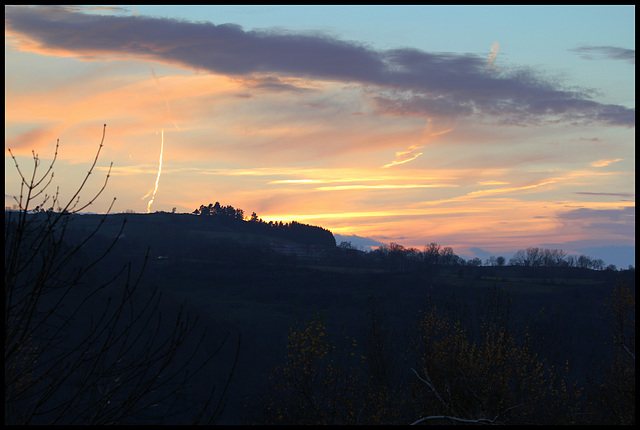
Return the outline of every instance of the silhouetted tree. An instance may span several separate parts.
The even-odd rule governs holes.
[[[474,258],[467,261],[467,265],[478,267],[482,265],[482,260],[478,257],[474,257]]]
[[[124,229],[127,220],[105,249],[96,253],[89,245],[96,237],[107,216],[103,216],[99,224],[83,238],[69,241],[66,236],[74,215],[91,205],[105,189],[110,175],[110,167],[103,185],[86,203],[80,203],[80,195],[95,167],[105,139],[106,124],[101,141],[92,164],[79,187],[67,202],[60,201],[58,192],[47,194],[53,179],[53,168],[57,157],[59,140],[52,161],[47,170],[41,174],[41,159],[33,152],[33,173],[25,175],[9,149],[21,182],[19,197],[14,197],[19,210],[5,214],[5,424],[117,424],[163,422],[170,420],[201,422],[215,422],[223,410],[225,393],[235,366],[233,362],[220,390],[212,384],[208,394],[200,400],[184,399],[185,389],[220,350],[227,339],[211,344],[206,337],[206,330],[199,333],[199,326],[180,308],[174,321],[163,320],[159,312],[160,297],[154,290],[151,294],[141,291],[140,284],[144,263],[137,275],[131,262],[113,270],[102,266]]]
[[[547,267],[561,267],[565,265],[566,254],[563,250],[557,249],[543,249],[543,265]]]
[[[358,411],[362,397],[361,387],[357,373],[349,363],[349,358],[355,354],[348,352],[357,346],[355,339],[348,340],[353,344],[344,349],[339,348],[328,338],[325,319],[321,314],[315,314],[309,323],[295,323],[290,329],[287,346],[287,355],[284,366],[276,368],[272,377],[274,384],[270,392],[261,401],[261,423],[272,424],[356,424],[361,420]]]
[[[430,243],[429,245],[425,246],[424,251],[424,259],[425,263],[430,265],[434,265],[439,263],[440,251],[440,246],[436,243]]]
[[[445,265],[453,265],[458,264],[460,259],[454,252],[452,248],[447,246],[447,247],[442,248],[441,252],[440,253],[440,262]]]
[[[458,314],[447,314],[430,303],[420,315],[417,335],[411,348],[417,366],[413,368],[415,379],[412,402],[417,419],[413,423],[473,423],[478,424],[541,423],[570,423],[578,404],[575,392],[566,391],[567,384],[556,369],[545,366],[544,360],[531,351],[528,335],[518,338],[511,326],[509,297],[494,285],[487,293],[479,310],[479,322],[470,328]]]
[[[578,258],[577,263],[578,267],[583,268],[589,268],[591,267],[593,262],[592,261],[590,257],[585,255],[580,255]]]

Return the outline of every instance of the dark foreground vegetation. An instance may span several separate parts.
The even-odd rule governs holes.
[[[421,250],[390,244],[370,253],[357,250],[348,243],[337,244],[329,230],[297,223],[266,223],[231,206],[203,205],[191,214],[170,213],[86,215],[75,197],[67,204],[37,191],[47,184],[51,168],[33,177],[26,175],[16,211],[5,211],[5,424],[216,423],[245,424],[635,424],[635,270],[616,270],[597,261],[566,256],[562,251],[528,248],[510,260],[464,261],[449,248],[430,243]]]

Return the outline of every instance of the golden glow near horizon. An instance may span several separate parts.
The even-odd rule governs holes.
[[[583,34],[571,19],[563,20],[576,34],[554,27],[553,44],[542,31],[536,43],[523,43],[517,34],[498,36],[490,31],[453,38],[446,35],[410,49],[394,49],[409,42],[378,40],[342,38],[310,32],[299,38],[278,38],[279,30],[255,33],[240,15],[218,18],[240,25],[227,36],[242,38],[243,42],[215,39],[220,22],[204,25],[200,7],[148,9],[140,5],[134,27],[130,25],[134,12],[91,11],[83,7],[5,7],[5,149],[10,147],[23,167],[29,166],[33,149],[45,163],[60,138],[56,177],[61,193],[72,190],[98,146],[102,124],[109,124],[96,175],[105,173],[111,160],[114,164],[104,198],[90,208],[102,213],[115,195],[115,212],[185,211],[218,201],[257,215],[266,221],[296,221],[320,225],[338,234],[369,237],[383,243],[393,242],[419,247],[434,241],[463,252],[474,247],[495,251],[549,245],[574,249],[597,246],[635,245],[635,53],[633,29],[596,20],[611,30]],[[10,206],[19,186],[8,152],[5,156],[5,204]],[[305,55],[317,46],[340,61],[315,62]],[[629,33],[628,44],[610,40],[615,29]],[[287,22],[254,23],[255,28],[286,28]],[[68,20],[79,24],[72,37],[62,37]],[[37,18],[41,32],[34,32],[28,23]],[[207,11],[216,16],[227,9],[212,6]],[[433,19],[420,8],[413,11],[424,20]],[[511,21],[508,9],[491,9]],[[546,70],[563,70],[563,82]],[[157,160],[157,129],[161,129],[160,156]],[[413,18],[407,9],[397,8],[408,20]],[[407,23],[398,34],[415,29]],[[164,148],[164,127],[170,144]],[[297,11],[283,6],[282,13]]]

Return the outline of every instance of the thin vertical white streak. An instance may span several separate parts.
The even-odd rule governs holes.
[[[163,129],[162,128],[161,135],[161,148],[159,160],[159,167],[154,189],[151,200],[148,202],[147,213],[150,213],[150,208],[155,198],[156,193],[158,188],[160,176],[161,176],[162,166],[163,153],[164,141]]]
[[[147,65],[153,78],[155,83],[159,90],[162,98],[165,103],[170,121],[171,121],[176,129],[180,131],[179,126],[173,121],[170,107],[169,103],[164,94],[160,81],[155,72],[151,64],[147,63]],[[147,213],[150,213],[150,209],[155,197],[158,187],[162,169],[163,150],[164,144],[164,138],[163,129],[161,129],[161,148],[159,160],[159,165],[158,172],[156,180],[155,185],[151,199],[148,203],[147,209]],[[139,15],[137,9],[133,4],[132,9],[136,17],[140,16]],[[150,193],[149,191],[143,198],[143,199],[147,197]]]

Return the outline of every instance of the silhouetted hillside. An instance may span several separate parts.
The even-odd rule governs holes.
[[[149,214],[72,215],[65,235],[68,243],[79,243],[99,225],[98,233],[82,247],[82,258],[92,260],[112,244],[112,250],[91,273],[94,282],[102,282],[131,261],[136,268],[142,266],[148,249],[149,255],[141,282],[142,289],[158,289],[162,294],[161,308],[169,312],[182,304],[190,314],[197,316],[220,339],[227,333],[242,334],[242,345],[236,371],[228,396],[223,423],[260,422],[258,398],[272,394],[271,373],[286,362],[288,341],[293,325],[321,313],[327,327],[322,336],[355,345],[353,357],[367,356],[371,334],[371,299],[377,302],[393,345],[398,368],[397,383],[410,384],[416,380],[410,369],[418,365],[406,351],[410,350],[418,319],[425,309],[436,308],[448,318],[457,318],[466,328],[469,341],[480,342],[482,319],[499,297],[503,315],[508,315],[508,330],[514,336],[529,335],[529,352],[543,358],[546,365],[564,369],[568,360],[570,364],[564,378],[584,384],[594,375],[600,375],[602,363],[609,363],[614,355],[610,346],[611,333],[603,306],[619,282],[635,286],[635,271],[594,270],[588,267],[589,261],[569,258],[554,250],[527,249],[512,261],[497,260],[493,266],[460,258],[449,248],[431,244],[421,251],[392,243],[373,252],[363,252],[343,242],[337,247],[331,232],[323,228],[296,223],[265,223],[257,219],[247,220],[228,209],[227,215],[200,209],[198,214],[153,213]],[[352,362],[364,382],[369,366]],[[205,382],[217,377],[212,369],[198,379]],[[397,409],[404,414],[401,423],[408,423],[413,416],[409,411]],[[222,363],[232,361],[232,351],[223,351]],[[202,390],[196,385],[192,395],[199,396]],[[397,397],[405,399],[412,394],[405,392]]]
[[[225,260],[232,260],[235,256],[242,258],[238,253],[251,249],[253,253],[258,253],[266,255],[275,253],[284,255],[315,258],[325,255],[335,248],[335,239],[330,231],[320,227],[295,222],[283,223],[251,221],[225,216],[200,216],[193,214],[182,214],[158,212],[149,214],[139,214],[135,213],[100,215],[96,214],[70,215],[74,219],[70,224],[68,237],[79,240],[101,222],[103,223],[97,235],[102,240],[114,239],[119,233],[118,241],[123,247],[123,252],[132,257],[143,255],[148,247],[154,257],[173,258],[195,258],[216,256]],[[123,221],[127,224],[123,232],[119,234]]]
[[[335,239],[330,231],[321,227],[304,224],[294,221],[288,223],[268,221],[268,223],[263,221],[254,211],[249,220],[245,221],[244,210],[234,208],[232,205],[224,206],[217,202],[207,206],[201,205],[199,209],[194,210],[193,214],[206,218],[211,220],[220,226],[226,226],[231,228],[237,232],[271,236],[276,238],[283,239],[308,246],[333,247],[336,245]]]

